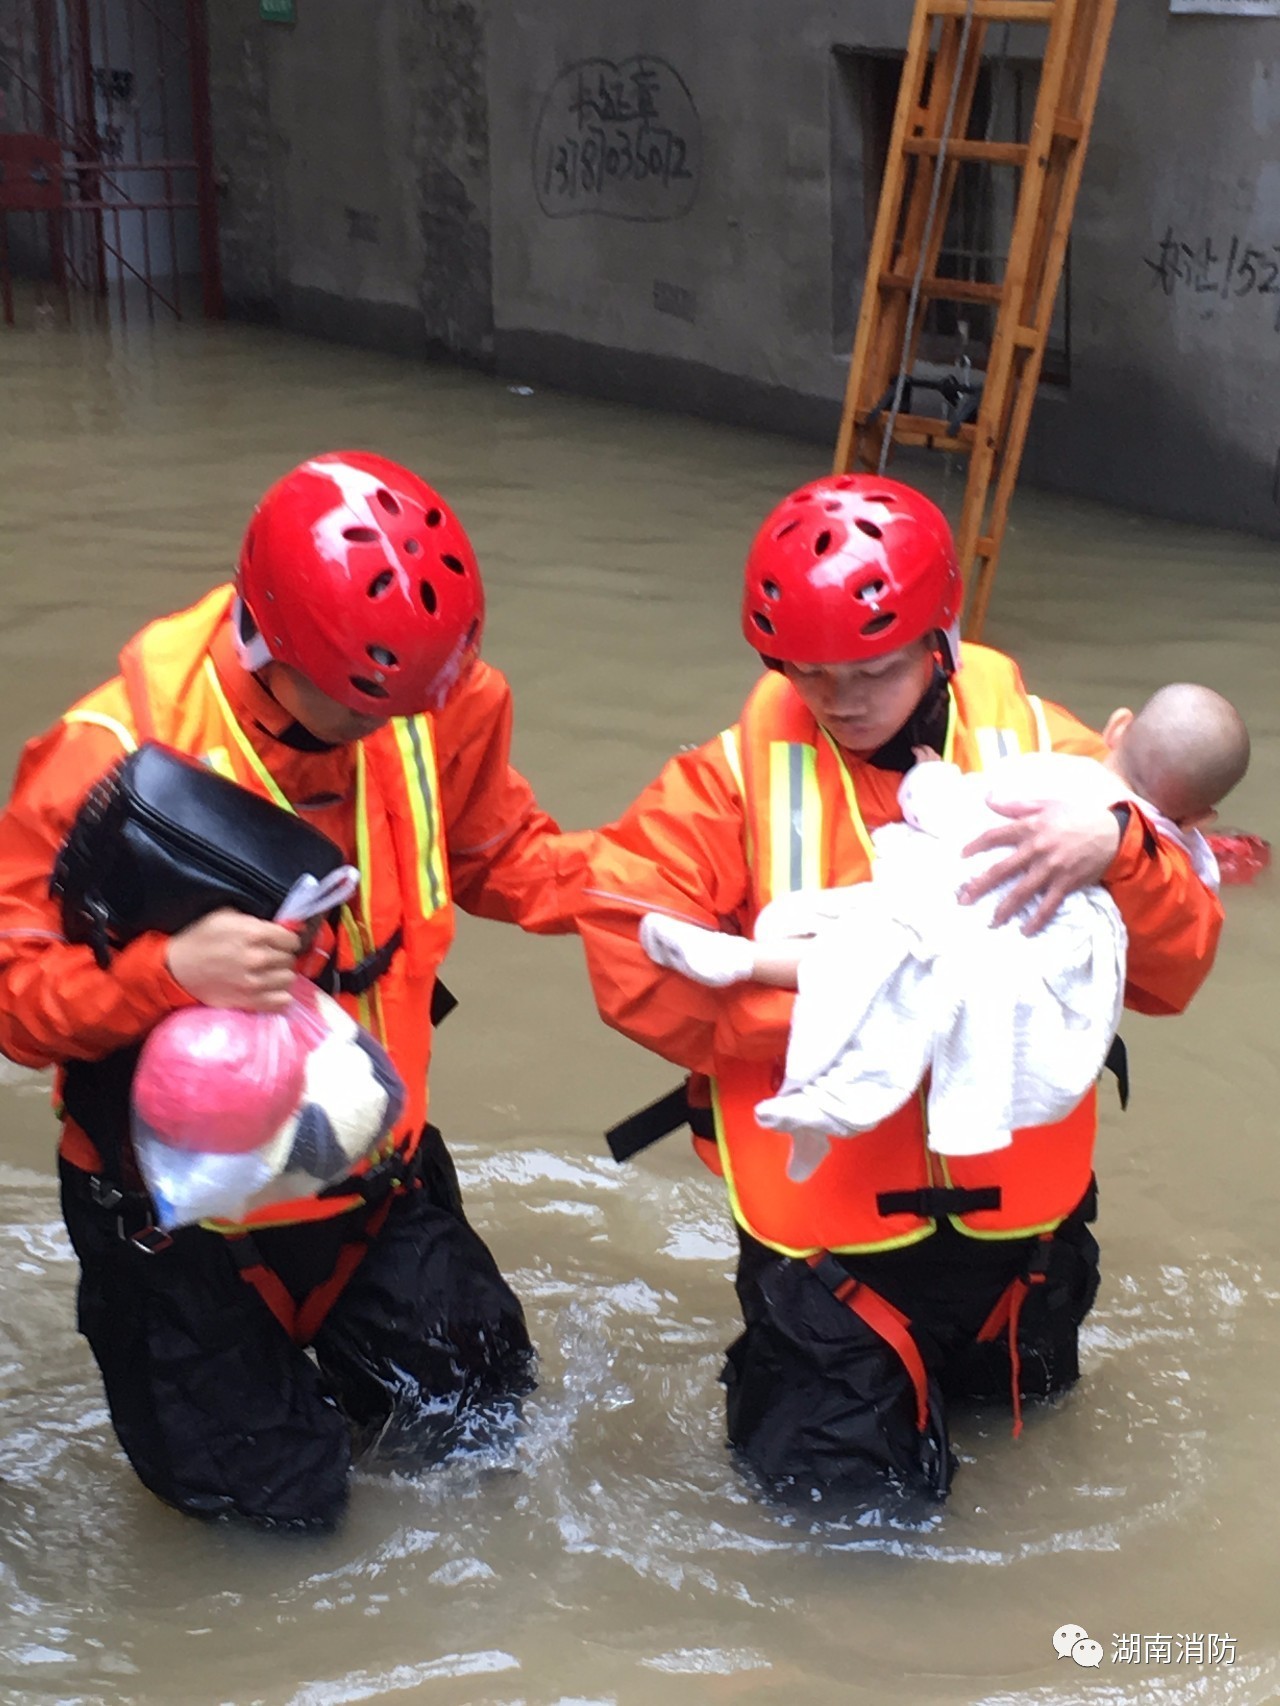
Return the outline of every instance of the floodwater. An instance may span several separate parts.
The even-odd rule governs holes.
[[[1273,1570],[1280,1519],[1280,1302],[1275,973],[1279,884],[1275,875],[1226,892],[1229,922],[1216,973],[1185,1018],[1126,1023],[1136,1089],[1123,1117],[1108,1090],[1099,1158],[1105,1285],[1083,1337],[1084,1380],[1063,1403],[1032,1410],[1020,1442],[997,1411],[957,1420],[961,1468],[947,1508],[913,1513],[775,1509],[753,1498],[726,1458],[717,1367],[735,1326],[730,1225],[719,1189],[676,1138],[622,1170],[607,1157],[600,1130],[670,1085],[672,1072],[596,1022],[576,945],[464,919],[448,976],[463,1003],[440,1037],[432,1109],[455,1148],[471,1214],[526,1300],[543,1367],[527,1438],[513,1459],[406,1477],[362,1471],[340,1533],[301,1540],[201,1525],[172,1514],[140,1489],[115,1446],[90,1354],[73,1329],[75,1266],[57,1214],[46,1084],[0,1064],[0,1696],[5,1702],[314,1706],[376,1701],[485,1706],[830,1700],[938,1706],[1087,1702],[1255,1706],[1280,1699],[1280,1619]],[[0,330],[0,766],[8,776],[23,740],[111,670],[118,645],[148,616],[187,603],[229,571],[250,503],[273,477],[317,449],[360,444],[409,462],[443,487],[473,532],[491,591],[488,654],[515,683],[518,761],[566,825],[612,817],[676,748],[732,721],[754,671],[735,628],[739,563],[755,522],[780,494],[823,468],[822,448],[587,402],[243,327]],[[1229,808],[1234,823],[1280,840],[1280,561],[1272,543],[1160,523],[1025,491],[1018,497],[986,638],[1017,653],[1031,686],[1094,721],[1167,679],[1203,679],[1235,697],[1255,734],[1254,768]],[[1065,1623],[1083,1627],[1103,1648],[1096,1669],[1056,1655],[1051,1636]]]

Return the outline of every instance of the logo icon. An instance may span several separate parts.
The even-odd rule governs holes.
[[[1052,1644],[1059,1658],[1070,1656],[1079,1666],[1086,1668],[1096,1668],[1102,1664],[1103,1648],[1099,1642],[1090,1639],[1086,1630],[1078,1624],[1064,1624],[1055,1631],[1052,1638]]]

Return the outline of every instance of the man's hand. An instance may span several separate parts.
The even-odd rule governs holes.
[[[190,995],[205,1005],[268,1013],[281,1013],[287,1008],[301,942],[297,931],[226,908],[215,911],[170,938],[167,954],[168,970]]]
[[[1052,918],[1068,894],[1099,882],[1118,851],[1122,833],[1120,823],[1110,810],[1085,809],[1054,802],[991,802],[992,809],[1011,820],[1008,825],[986,831],[963,850],[965,856],[1007,847],[1011,852],[961,888],[958,899],[967,905],[1005,883],[1013,884],[1001,900],[992,919],[995,925],[1003,924],[1033,902],[1039,901],[1022,928],[1026,936],[1040,931]]]

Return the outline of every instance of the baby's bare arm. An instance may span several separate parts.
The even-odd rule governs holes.
[[[787,990],[798,989],[797,974],[802,949],[798,946],[780,945],[776,948],[757,949],[752,970],[752,981]]]

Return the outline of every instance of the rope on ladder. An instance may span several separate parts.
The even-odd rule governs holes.
[[[894,394],[884,429],[877,472],[883,475],[887,466],[893,434],[907,381],[906,358],[911,347],[926,258],[930,244],[940,196],[942,180],[967,47],[974,16],[975,0],[967,0],[955,70],[952,79],[918,257],[910,294]]]

